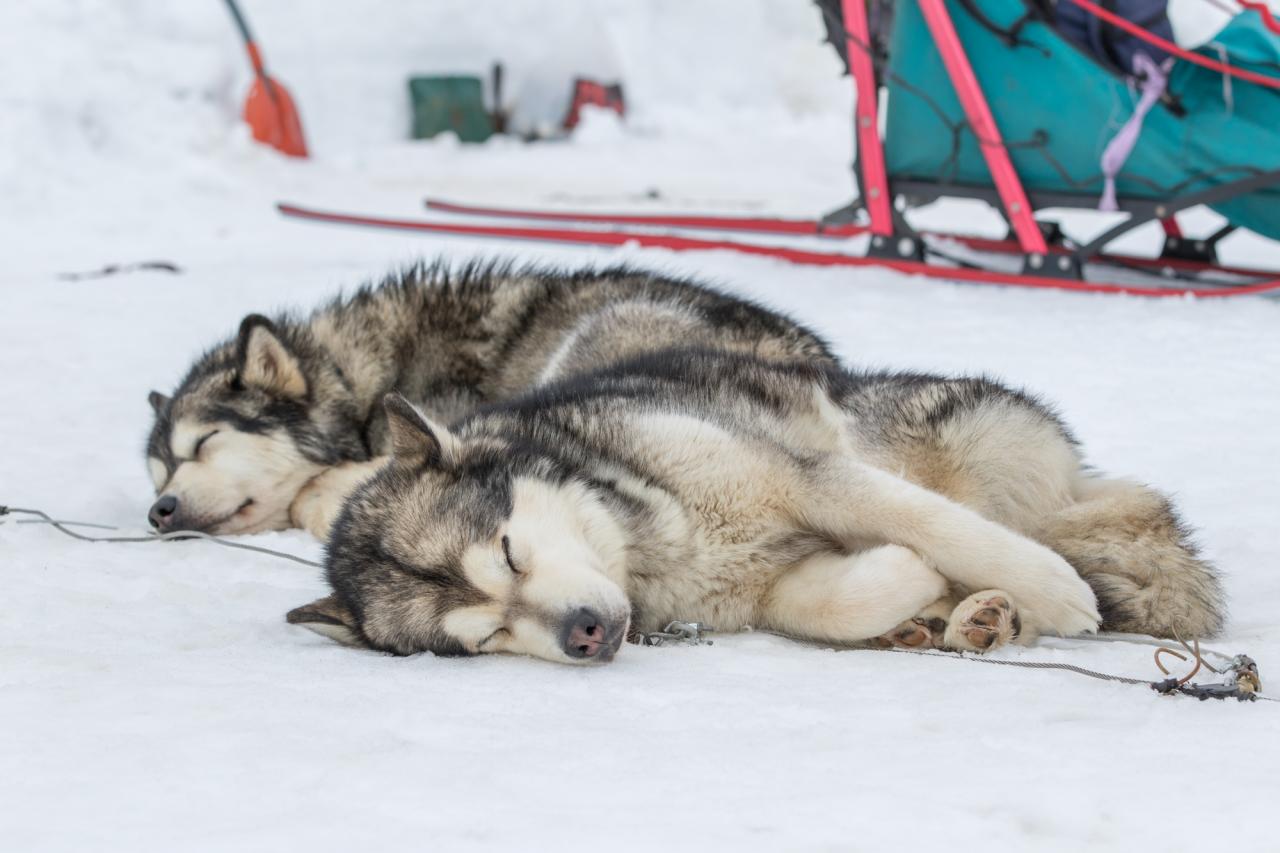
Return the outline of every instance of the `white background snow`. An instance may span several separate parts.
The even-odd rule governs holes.
[[[1063,409],[1098,468],[1147,480],[1173,492],[1227,578],[1233,620],[1215,647],[1256,657],[1266,686],[1280,670],[1280,428],[1280,302],[1154,300],[968,287],[872,270],[823,270],[724,254],[589,250],[411,236],[283,221],[272,209],[277,199],[422,219],[421,198],[635,210],[823,213],[851,196],[850,86],[821,40],[819,16],[804,0],[246,2],[269,64],[295,94],[315,157],[291,162],[251,143],[237,113],[249,77],[223,8],[212,0],[8,0],[0,23],[0,503],[141,530],[152,495],[141,450],[149,419],[146,391],[172,388],[195,355],[251,312],[310,305],[418,256],[501,255],[576,265],[624,261],[705,278],[789,312],[823,332],[853,364],[990,373],[1043,392]],[[203,543],[89,545],[39,526],[0,524],[0,849],[33,850],[858,850],[968,848],[1003,850],[1280,849],[1274,810],[1280,710],[1274,704],[1199,703],[1072,675],[879,653],[826,651],[759,634],[719,638],[711,648],[626,649],[609,668],[579,670],[521,659],[400,659],[342,649],[283,622],[284,612],[325,592],[318,570]],[[574,139],[556,144],[408,142],[407,74],[485,70],[494,58],[506,62],[514,94],[551,98],[575,71],[622,77],[633,109],[626,125],[593,113]],[[1056,641],[999,655],[1155,678],[1148,648]],[[56,274],[154,258],[180,263],[183,275],[147,273],[68,283]],[[322,551],[305,533],[253,536],[253,542],[317,559]],[[956,227],[991,230],[991,219],[957,205],[936,214]],[[1233,257],[1280,265],[1280,253],[1240,240]]]

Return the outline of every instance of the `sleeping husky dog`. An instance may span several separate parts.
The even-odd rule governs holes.
[[[1036,399],[983,379],[949,379],[913,374],[849,373],[827,364],[698,350],[652,353],[480,410],[448,428],[395,395],[386,400],[392,455],[387,466],[353,493],[331,531],[326,568],[333,595],[292,611],[287,618],[340,641],[399,654],[515,653],[575,664],[610,661],[630,632],[655,632],[672,620],[702,621],[727,631],[752,626],[817,641],[847,643],[866,641],[980,651],[1047,632],[1069,635],[1106,628],[1187,637],[1212,635],[1223,621],[1219,587],[1213,570],[1198,558],[1166,498],[1142,485],[1089,472],[1064,424]]]
[[[446,423],[484,405],[561,377],[665,346],[690,345],[832,362],[826,346],[813,334],[785,318],[749,303],[688,282],[621,268],[567,274],[495,264],[472,264],[455,271],[439,263],[417,266],[320,309],[307,318],[248,316],[236,336],[200,356],[172,397],[153,391],[149,399],[156,415],[146,452],[157,495],[148,519],[160,531],[187,529],[226,534],[303,526],[323,537],[342,496],[376,469],[388,448],[381,399],[394,390]]]

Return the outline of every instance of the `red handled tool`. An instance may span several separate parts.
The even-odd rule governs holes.
[[[255,76],[244,105],[243,118],[251,128],[254,139],[275,148],[288,156],[307,158],[308,153],[299,116],[289,92],[276,80],[268,75],[261,55],[246,22],[235,0],[225,0],[244,42]]]

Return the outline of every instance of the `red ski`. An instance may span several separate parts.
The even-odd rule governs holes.
[[[731,231],[799,236],[850,237],[869,233],[869,226],[854,223],[828,224],[819,220],[770,217],[743,217],[722,215],[646,214],[612,214],[591,212],[480,206],[428,198],[423,202],[428,210],[455,215],[599,225]],[[1103,263],[1157,270],[1166,269],[1190,273],[1215,272],[1241,276],[1267,278],[1280,276],[1280,271],[1225,266],[1183,258],[1159,258],[1100,252],[1095,259]],[[1016,240],[987,238],[946,232],[924,232],[922,236],[935,240],[948,240],[976,251],[1012,255],[1023,255],[1022,248]],[[1046,253],[1056,255],[1069,254],[1071,250],[1067,246],[1048,244]]]
[[[456,203],[428,197],[425,201],[426,209],[451,214],[545,221],[676,228],[721,230],[788,235],[836,237],[856,236],[867,232],[866,226],[855,224],[828,224],[819,220],[717,215],[647,214],[610,214],[486,207]]]
[[[883,267],[909,274],[961,282],[1156,297],[1220,297],[1280,291],[1280,277],[1246,284],[1210,287],[1180,288],[1086,281],[1008,273],[958,266],[942,267],[919,261],[879,258],[726,240],[709,240],[672,235],[608,230],[591,230],[458,224],[397,219],[317,210],[280,202],[278,209],[284,216],[313,221],[424,233],[599,246],[634,246],[681,251],[725,251],[777,259],[802,265],[857,267]]]

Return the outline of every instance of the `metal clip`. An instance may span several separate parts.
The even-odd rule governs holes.
[[[1234,698],[1239,701],[1255,701],[1261,691],[1261,683],[1256,664],[1248,655],[1238,655],[1231,659],[1230,668],[1223,673],[1224,678],[1221,684],[1184,683],[1174,678],[1152,684],[1153,689],[1163,694],[1178,693],[1192,696],[1201,700]]]
[[[1234,657],[1231,662],[1231,670],[1228,674],[1228,683],[1233,683],[1241,693],[1250,695],[1262,692],[1261,683],[1257,665],[1249,656],[1241,654]]]
[[[713,641],[704,637],[705,634],[715,632],[714,628],[698,622],[691,622],[671,621],[662,632],[640,633],[642,644],[649,646],[658,646],[670,643],[681,643],[691,645],[712,645]]]

